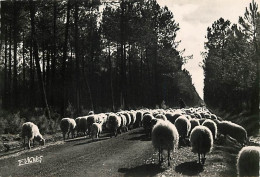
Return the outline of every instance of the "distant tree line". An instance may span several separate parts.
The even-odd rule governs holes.
[[[218,108],[229,111],[240,112],[244,110],[255,112],[259,111],[259,92],[260,94],[259,85],[259,68],[260,54],[259,50],[260,38],[260,14],[256,2],[252,1],[246,10],[243,17],[239,17],[238,24],[233,24],[228,20],[221,18],[213,23],[212,26],[207,29],[207,42],[204,44],[207,51],[204,55],[204,70],[205,76],[204,99],[207,105],[213,108]]]
[[[17,109],[31,107],[46,107],[49,116],[50,108],[64,115],[67,106],[72,105],[78,114],[84,109],[101,110],[108,107],[112,111],[119,108],[126,109],[138,107],[153,107],[161,104],[164,100],[167,105],[172,106],[176,105],[180,96],[191,106],[201,101],[191,82],[191,78],[188,72],[181,69],[186,58],[176,49],[180,41],[176,41],[176,33],[180,29],[178,23],[174,20],[173,13],[166,7],[160,7],[155,0],[120,0],[116,2],[102,2],[98,0],[86,1],[73,0],[61,1],[1,1],[1,54],[0,61],[2,105],[3,109]]]

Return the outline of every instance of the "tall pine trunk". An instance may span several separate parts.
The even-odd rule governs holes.
[[[65,97],[66,95],[65,90],[66,84],[65,86],[66,80],[65,74],[66,72],[66,64],[68,48],[68,34],[69,30],[70,10],[71,9],[70,0],[68,0],[67,5],[67,17],[65,29],[65,39],[63,49],[63,55],[62,66],[61,73],[62,79],[61,96],[62,99],[61,104],[61,113],[64,117],[65,111],[65,107],[67,98]]]
[[[35,22],[34,20],[35,16],[35,6],[34,2],[30,1],[30,8],[31,26],[32,35],[33,47],[33,53],[35,57],[36,70],[37,72],[38,80],[41,92],[42,92],[42,96],[44,100],[47,116],[50,120],[51,116],[47,100],[45,89],[43,81],[42,76],[40,65],[38,53],[38,47],[36,39]]]

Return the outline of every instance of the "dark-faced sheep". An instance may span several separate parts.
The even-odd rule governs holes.
[[[206,159],[205,157],[207,152],[208,154],[211,150],[213,146],[213,137],[211,132],[207,127],[200,125],[201,126],[196,126],[192,131],[190,137],[190,141],[192,149],[192,152],[197,153],[198,153],[198,162],[204,164]],[[201,155],[202,155],[202,159],[200,160]]]
[[[24,141],[23,143],[24,147],[25,150],[25,137],[29,138],[28,139],[28,148],[31,149],[31,145],[30,142],[33,141],[33,147],[34,145],[34,140],[38,141],[41,145],[44,145],[45,144],[45,140],[42,135],[41,135],[39,131],[38,126],[31,122],[27,122],[22,125],[22,130],[21,134]]]
[[[159,152],[159,163],[160,165],[163,161],[162,151],[166,150],[168,154],[168,166],[170,166],[170,153],[173,149],[173,152],[178,146],[179,139],[179,135],[175,125],[168,121],[158,120],[158,121],[155,125],[152,130],[152,143],[155,149],[157,149]]]

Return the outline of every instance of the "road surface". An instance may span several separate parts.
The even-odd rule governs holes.
[[[235,175],[234,167],[235,153],[233,149],[224,148],[223,146],[215,146],[212,153],[208,154],[204,168],[196,163],[197,158],[196,154],[191,153],[190,147],[182,147],[175,152],[171,161],[171,166],[167,167],[166,161],[162,166],[158,166],[157,152],[153,149],[151,141],[143,134],[143,128],[138,128],[122,134],[116,137],[111,138],[106,134],[102,134],[98,141],[93,141],[88,138],[83,138],[67,142],[59,141],[52,145],[48,145],[43,147],[36,146],[30,150],[25,150],[0,158],[0,177],[11,176],[97,176],[103,177],[120,176],[159,176],[163,175],[168,176],[181,175],[199,175],[203,176],[222,175]],[[34,163],[24,164],[27,158],[34,159]]]

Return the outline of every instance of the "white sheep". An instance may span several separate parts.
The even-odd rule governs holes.
[[[198,162],[204,164],[206,159],[205,157],[206,153],[210,152],[213,146],[213,137],[211,132],[207,127],[200,125],[201,126],[196,126],[192,131],[190,137],[190,141],[192,149],[192,152],[197,153],[198,153]],[[200,155],[204,155],[203,156],[201,160],[200,162]]]
[[[102,124],[100,123],[93,123],[91,126],[91,136],[93,141],[95,137],[96,138],[98,139],[100,134],[102,133]]]
[[[185,115],[181,115],[183,116],[179,116],[176,120],[175,123],[174,123],[178,131],[180,138],[184,141],[185,138],[187,137],[191,127],[190,121],[187,119]]]
[[[159,163],[160,165],[163,161],[163,157],[162,154],[163,150],[166,150],[168,154],[168,166],[170,166],[170,153],[173,149],[173,152],[177,146],[178,148],[179,136],[179,135],[175,125],[168,121],[158,120],[157,121],[157,122],[153,128],[152,131],[152,143],[155,149],[157,149],[159,152]]]
[[[242,145],[246,144],[247,142],[247,131],[241,126],[232,122],[228,121],[221,121],[218,125],[218,127],[219,133],[224,135],[224,136],[228,135],[236,140],[236,141]]]
[[[60,123],[60,127],[63,134],[63,138],[65,141],[65,137],[66,133],[68,135],[67,138],[69,138],[69,134],[71,133],[73,139],[74,137],[74,132],[76,127],[76,123],[74,119],[70,118],[63,118]]]
[[[237,159],[237,171],[239,176],[259,176],[260,174],[260,168],[259,170],[260,162],[260,147],[258,146],[246,146],[248,147],[243,147],[238,154]]]
[[[202,125],[207,127],[211,130],[213,138],[214,139],[218,138],[217,137],[217,124],[212,120],[208,119],[204,121]]]
[[[38,141],[41,145],[44,145],[45,144],[45,140],[42,135],[41,135],[39,131],[38,126],[31,122],[27,122],[22,125],[22,130],[21,135],[24,141],[23,144],[25,150],[25,137],[29,138],[28,139],[28,148],[31,149],[31,145],[30,142],[33,141],[33,147],[34,145],[34,140]]]
[[[106,125],[107,129],[111,131],[112,133],[110,137],[112,137],[112,135],[113,133],[115,137],[117,136],[117,132],[118,130],[121,126],[121,117],[115,114],[110,114],[108,117],[108,119]]]

